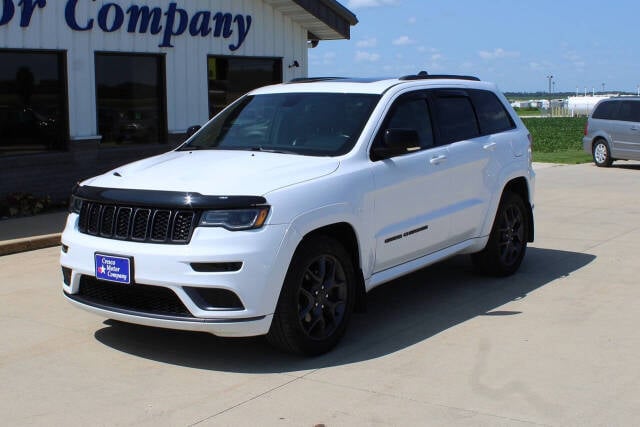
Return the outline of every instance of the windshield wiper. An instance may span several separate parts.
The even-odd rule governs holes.
[[[268,148],[266,148],[262,146],[253,146],[248,148],[252,151],[256,151],[272,153],[301,155],[300,154],[300,153],[295,151],[278,149]]]
[[[213,148],[202,146],[191,146],[187,145],[180,148],[176,151],[189,151],[208,150]]]

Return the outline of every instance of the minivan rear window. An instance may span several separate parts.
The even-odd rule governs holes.
[[[593,113],[592,117],[596,119],[615,120],[619,120],[618,115],[620,103],[615,101],[603,101],[598,105],[596,109]]]

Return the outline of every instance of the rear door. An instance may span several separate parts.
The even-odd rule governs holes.
[[[431,101],[436,112],[435,121],[439,144],[448,148],[448,182],[449,204],[447,208],[451,218],[451,229],[447,244],[452,245],[479,236],[492,196],[495,192],[496,181],[500,167],[500,159],[511,155],[511,147],[509,136],[499,133],[515,127],[502,105],[493,93],[481,90],[467,89],[463,90],[437,90],[432,93]]]

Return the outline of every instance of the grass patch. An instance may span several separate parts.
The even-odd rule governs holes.
[[[517,110],[517,114],[522,118],[522,117],[533,116],[540,116],[544,114],[539,110],[537,109],[529,110],[519,109],[521,110]]]
[[[578,163],[586,163],[591,161],[591,156],[582,150],[582,141],[584,129],[586,122],[586,117],[550,117],[546,118],[523,118],[522,120],[529,130],[533,138],[533,159],[538,162],[567,163],[573,164]]]
[[[592,161],[592,157],[587,153],[581,150],[564,150],[566,151],[546,152],[533,152],[533,162],[555,163],[572,164],[588,163]]]

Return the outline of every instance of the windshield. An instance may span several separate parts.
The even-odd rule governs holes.
[[[286,93],[246,96],[212,120],[188,143],[178,149],[183,150],[215,149],[224,150],[251,150],[288,153],[317,156],[337,156],[349,152],[357,140],[371,112],[379,99],[379,95],[327,93]]]

